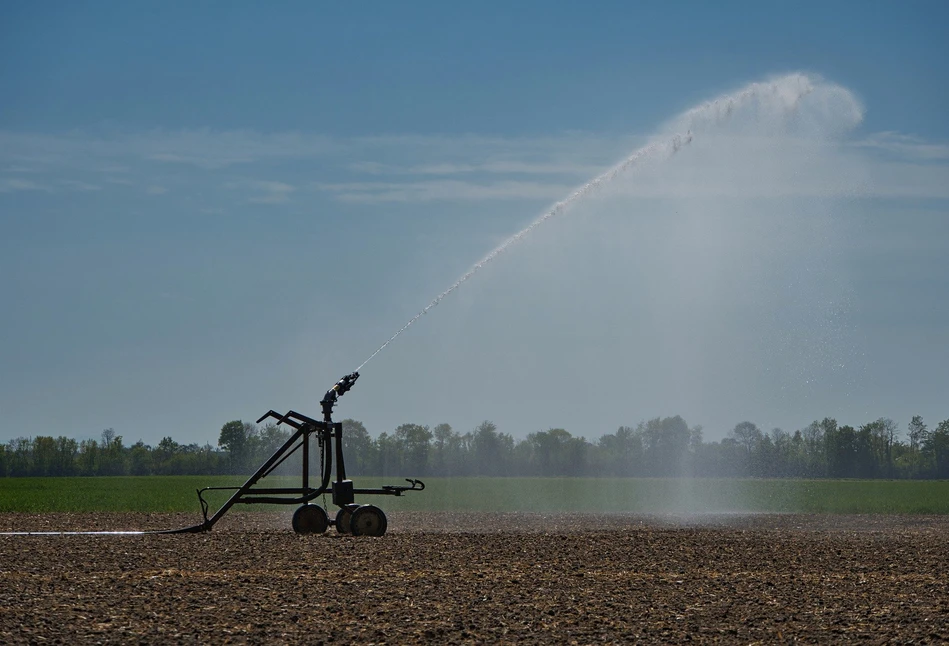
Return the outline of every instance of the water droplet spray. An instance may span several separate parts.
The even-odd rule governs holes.
[[[370,361],[413,324],[489,263],[548,220],[564,213],[578,201],[592,194],[632,168],[648,162],[665,161],[691,143],[696,132],[701,133],[705,127],[721,123],[729,118],[737,110],[756,101],[776,103],[779,110],[789,112],[795,110],[800,100],[814,90],[814,82],[804,74],[792,74],[768,82],[751,84],[739,91],[701,104],[685,112],[672,122],[673,133],[658,137],[651,142],[633,152],[621,162],[577,189],[566,198],[556,203],[523,229],[510,237],[489,253],[458,279],[455,283],[439,294],[423,309],[397,331],[356,368],[357,373]]]

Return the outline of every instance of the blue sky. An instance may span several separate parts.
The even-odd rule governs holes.
[[[486,253],[571,191],[662,131],[676,115],[705,100],[777,75],[800,70],[846,89],[863,116],[847,126],[810,104],[803,113],[815,123],[810,146],[745,114],[742,128],[711,129],[674,160],[628,179],[525,241],[462,287],[371,362],[339,413],[363,420],[374,435],[405,422],[449,423],[462,433],[486,418],[518,437],[556,425],[591,438],[653,416],[681,414],[716,440],[742,419],[792,430],[827,415],[855,425],[886,415],[904,425],[917,412],[933,424],[949,416],[949,305],[949,48],[944,37],[946,3],[644,3],[473,5],[442,3],[331,5],[312,3],[4,3],[0,13],[0,440],[42,434],[94,437],[110,426],[127,440],[214,442],[224,421],[255,418],[270,407],[314,411],[320,395]]]

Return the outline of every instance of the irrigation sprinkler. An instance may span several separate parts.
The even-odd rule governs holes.
[[[387,495],[400,496],[406,491],[420,491],[426,487],[421,480],[407,479],[408,485],[385,485],[379,488],[354,488],[353,481],[346,478],[342,443],[343,425],[332,420],[332,412],[339,398],[352,388],[359,376],[357,371],[343,377],[326,393],[321,401],[323,420],[319,421],[291,410],[282,415],[272,410],[261,416],[256,423],[272,418],[295,429],[290,438],[239,487],[206,487],[197,491],[204,519],[202,524],[161,533],[194,533],[210,531],[215,523],[236,504],[271,504],[300,505],[293,515],[291,528],[299,534],[323,533],[333,524],[339,533],[361,536],[382,536],[387,530],[387,519],[382,510],[374,505],[355,503],[355,495]],[[271,473],[288,458],[302,448],[302,482],[300,487],[263,488],[256,486],[259,481]],[[311,436],[315,436],[320,448],[320,487],[312,488],[309,482],[309,453]],[[234,491],[229,499],[209,517],[209,506],[203,494],[209,491]],[[332,493],[332,502],[338,509],[332,522],[324,507],[310,502],[328,493]],[[332,480],[335,454],[336,478]]]

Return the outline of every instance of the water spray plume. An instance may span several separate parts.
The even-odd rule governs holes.
[[[603,187],[631,168],[650,162],[661,161],[669,158],[691,143],[696,133],[700,134],[708,127],[724,123],[739,109],[756,104],[784,113],[793,112],[803,98],[815,91],[816,83],[804,74],[792,74],[767,82],[750,84],[741,90],[703,103],[685,112],[671,122],[671,134],[662,135],[635,151],[619,163],[577,189],[563,200],[559,201],[523,229],[510,237],[489,253],[444,291],[439,294],[424,308],[397,331],[356,368],[356,373],[413,324],[489,263],[548,220],[567,211],[572,205]]]

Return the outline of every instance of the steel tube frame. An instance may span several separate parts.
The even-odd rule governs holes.
[[[318,421],[293,411],[281,416],[272,410],[259,418],[257,424],[269,417],[276,417],[278,424],[285,423],[295,428],[295,432],[239,487],[206,487],[197,491],[204,519],[200,525],[160,533],[193,533],[209,531],[235,504],[305,504],[321,495],[332,492],[331,482],[333,470],[334,454],[336,459],[336,482],[341,483],[346,480],[342,444],[342,424],[330,420]],[[254,488],[258,481],[270,473],[293,453],[303,447],[302,483],[300,488]],[[314,489],[309,486],[309,439],[313,433],[318,433],[318,440],[324,448],[323,471],[319,488]],[[352,494],[373,495],[402,495],[403,491],[424,489],[424,483],[418,480],[407,480],[412,486],[395,485],[372,488],[351,489]],[[207,504],[202,495],[205,491],[226,491],[235,491],[209,518]]]

